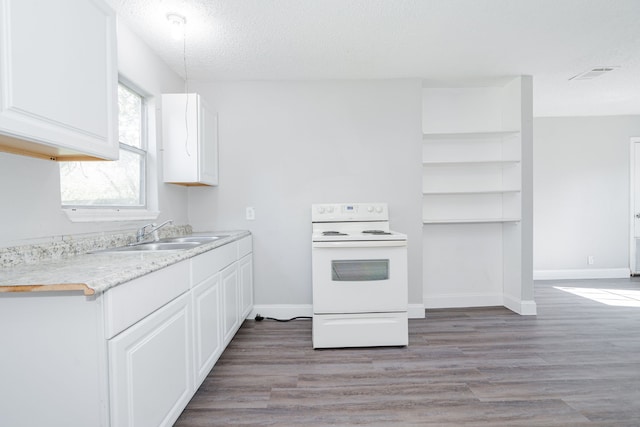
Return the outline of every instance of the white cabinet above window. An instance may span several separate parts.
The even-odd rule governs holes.
[[[209,108],[204,100],[196,93],[189,94],[162,94],[163,157],[163,170],[164,182],[189,186],[206,185],[213,186],[218,184],[218,132],[217,115]]]
[[[118,159],[117,114],[117,66],[115,13],[101,0],[69,0],[62,2],[46,0],[0,0],[0,71],[0,151],[59,160]]]

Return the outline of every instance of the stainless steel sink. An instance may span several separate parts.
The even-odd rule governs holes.
[[[168,238],[160,239],[160,242],[168,242],[185,243],[189,243],[193,242],[201,244],[208,243],[219,239],[227,236],[221,235],[219,236],[185,236]]]
[[[202,236],[185,236],[165,238],[155,242],[149,242],[134,244],[126,246],[106,249],[95,251],[93,253],[116,252],[142,252],[159,251],[182,250],[191,249],[204,244],[209,243],[224,237],[228,235],[215,235],[208,236],[204,235]]]
[[[98,252],[129,252],[152,251],[182,250],[194,248],[204,243],[195,242],[150,242],[148,243],[144,243],[127,246],[102,250]]]

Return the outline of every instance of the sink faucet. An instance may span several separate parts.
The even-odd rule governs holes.
[[[153,241],[159,241],[158,230],[161,228],[169,224],[172,224],[173,220],[168,220],[158,226],[154,223],[150,223],[145,225],[136,231],[136,243],[140,243],[144,240],[150,235],[153,234]],[[147,227],[153,227],[152,229],[147,231]]]

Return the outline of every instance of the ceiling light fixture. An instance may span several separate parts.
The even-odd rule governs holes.
[[[581,73],[569,78],[569,80],[590,80],[599,77],[616,69],[620,68],[620,66],[599,66],[585,72]]]
[[[174,40],[180,40],[184,38],[185,27],[186,23],[186,18],[181,15],[173,13],[167,14],[167,19],[171,26],[171,35]]]

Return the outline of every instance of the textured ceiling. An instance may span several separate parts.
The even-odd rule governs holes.
[[[640,114],[640,0],[108,0],[124,22],[143,38],[175,71],[184,77],[183,44],[171,38],[166,14],[173,12],[186,16],[186,61],[189,80],[209,81],[226,80],[291,80],[419,78],[435,82],[477,80],[524,74],[534,75],[534,115],[542,116]],[[569,77],[604,64],[621,67],[595,80],[569,81]]]

